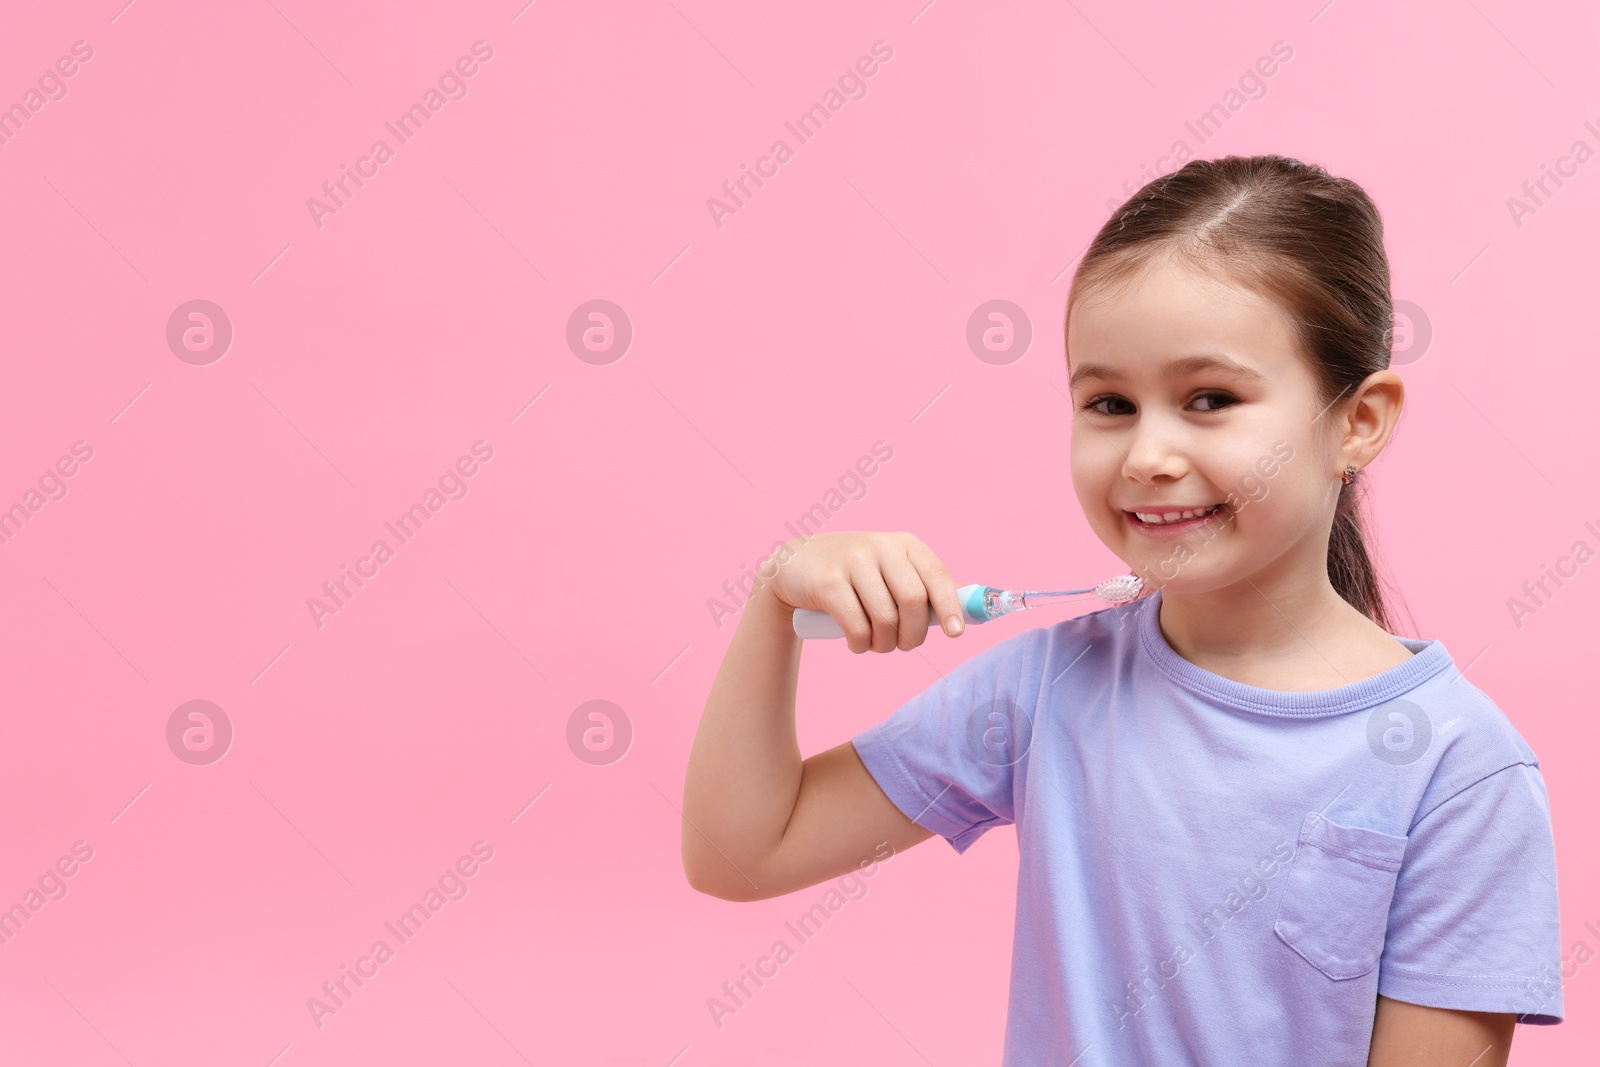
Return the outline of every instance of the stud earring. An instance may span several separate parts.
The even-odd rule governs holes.
[[[1347,466],[1342,473],[1342,480],[1343,484],[1350,484],[1355,478],[1358,472],[1357,468],[1353,466]]]

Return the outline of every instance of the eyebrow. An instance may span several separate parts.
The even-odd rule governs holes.
[[[1164,381],[1204,371],[1218,372],[1252,380],[1265,381],[1264,375],[1234,360],[1219,354],[1196,354],[1171,361],[1162,368],[1161,376]],[[1096,364],[1083,364],[1070,376],[1069,389],[1075,388],[1082,383],[1090,380],[1113,381],[1120,377],[1120,373],[1110,366]]]

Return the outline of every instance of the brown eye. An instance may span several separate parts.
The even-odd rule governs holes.
[[[1209,407],[1203,407],[1199,410],[1210,411],[1220,410],[1237,402],[1236,398],[1228,394],[1220,392],[1211,392],[1201,394],[1195,398],[1197,402],[1202,401],[1223,402],[1221,408],[1214,403]]]
[[[1100,405],[1107,404],[1130,404],[1125,398],[1113,395],[1105,395],[1091,399],[1082,405],[1083,410],[1097,412],[1095,413],[1111,416],[1126,412],[1121,412],[1104,410]]]

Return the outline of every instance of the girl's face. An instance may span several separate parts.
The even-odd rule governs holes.
[[[1333,409],[1323,412],[1310,370],[1297,351],[1289,318],[1274,301],[1224,280],[1160,259],[1119,291],[1087,291],[1071,311],[1067,341],[1073,414],[1071,464],[1075,491],[1094,532],[1133,572],[1174,593],[1202,593],[1235,584],[1270,567],[1283,574],[1304,566],[1325,568],[1327,543],[1344,463],[1338,451]],[[1171,523],[1180,511],[1209,511],[1206,515]]]

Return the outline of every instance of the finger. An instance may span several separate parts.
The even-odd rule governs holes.
[[[893,651],[899,643],[900,612],[894,598],[890,593],[878,563],[875,556],[851,569],[851,580],[857,595],[871,622],[872,634],[870,645],[872,651],[882,653]]]
[[[836,583],[831,583],[821,596],[823,609],[827,611],[839,626],[852,653],[863,653],[870,648],[873,637],[873,627],[867,611],[848,576],[841,576]]]
[[[957,636],[964,631],[964,617],[956,584],[938,557],[924,544],[917,542],[908,547],[908,559],[916,568],[926,590],[928,599],[935,610],[945,633],[950,636]]]
[[[902,650],[911,650],[924,642],[929,625],[929,601],[924,584],[917,570],[905,556],[885,559],[882,569],[888,589],[895,599],[899,618],[899,639],[896,647]]]

